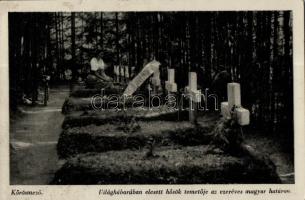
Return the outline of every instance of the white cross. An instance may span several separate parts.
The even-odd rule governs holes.
[[[177,84],[175,82],[175,69],[170,69],[169,67],[168,72],[168,79],[165,83],[165,88],[168,92],[169,93],[173,92],[177,92]]]
[[[160,63],[158,61],[154,60],[145,65],[143,69],[128,83],[128,85],[124,91],[123,95],[131,96],[143,83],[146,80],[153,74],[159,70]],[[133,73],[135,71],[132,69],[131,73]]]
[[[197,76],[196,72],[189,72],[188,77],[188,85],[185,89],[185,92],[188,96],[193,102],[200,103],[201,101],[201,91],[199,90],[197,90]]]
[[[221,113],[224,118],[228,119],[232,118],[232,117],[237,119],[238,124],[242,126],[247,125],[249,125],[250,121],[250,113],[248,109],[242,108],[241,103],[241,99],[240,84],[238,83],[229,83],[227,84],[228,102],[222,102],[221,105]],[[233,114],[231,116],[231,112],[234,105],[234,108],[235,106]]]
[[[185,93],[188,95],[189,99],[189,121],[191,122],[195,122],[196,120],[197,108],[197,104],[201,102],[201,91],[199,90],[197,90],[197,76],[196,72],[189,72],[188,77],[188,85],[185,89]]]

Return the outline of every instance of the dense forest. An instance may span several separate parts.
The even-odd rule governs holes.
[[[257,128],[264,128],[271,132],[282,131],[291,134],[293,125],[293,111],[292,16],[290,11],[264,11],[250,12],[122,12],[118,13],[107,12],[45,13],[9,13],[9,59],[10,81],[10,102],[11,110],[16,108],[21,95],[25,94],[34,97],[43,73],[51,75],[51,85],[65,82],[64,71],[68,68],[72,70],[72,76],[75,80],[76,75],[85,73],[90,68],[89,63],[94,54],[99,51],[106,52],[105,57],[117,65],[124,65],[130,68],[134,67],[136,72],[140,71],[145,63],[154,58],[160,61],[163,69],[170,67],[176,69],[176,81],[179,89],[185,87],[187,83],[187,72],[196,70],[199,83],[203,89],[212,87],[213,81],[219,72],[226,71],[230,74],[230,80],[241,83],[242,102],[243,106],[251,111],[251,126]],[[161,70],[161,79],[165,82],[166,76]]]

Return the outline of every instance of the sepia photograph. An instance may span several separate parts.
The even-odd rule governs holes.
[[[295,184],[294,116],[293,15],[291,10],[267,10],[263,11],[196,11],[56,12],[8,12],[9,73],[9,171],[10,185],[82,185],[181,184]]]

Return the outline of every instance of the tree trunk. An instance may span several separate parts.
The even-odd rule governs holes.
[[[103,14],[101,11],[100,16],[100,43],[101,51],[103,51],[103,40],[104,34],[103,33],[104,29],[103,22]]]
[[[73,80],[76,80],[76,71],[75,62],[76,64],[75,59],[75,14],[73,11],[71,14],[71,49],[72,63],[71,61],[72,67],[71,65],[72,69],[72,74]]]

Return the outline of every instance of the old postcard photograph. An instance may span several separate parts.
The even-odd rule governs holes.
[[[1,119],[2,133],[0,174],[2,178],[0,198],[11,199],[173,199],[303,199],[305,190],[304,83],[304,14],[303,1],[226,1],[131,1],[44,1],[0,2],[0,17]]]

